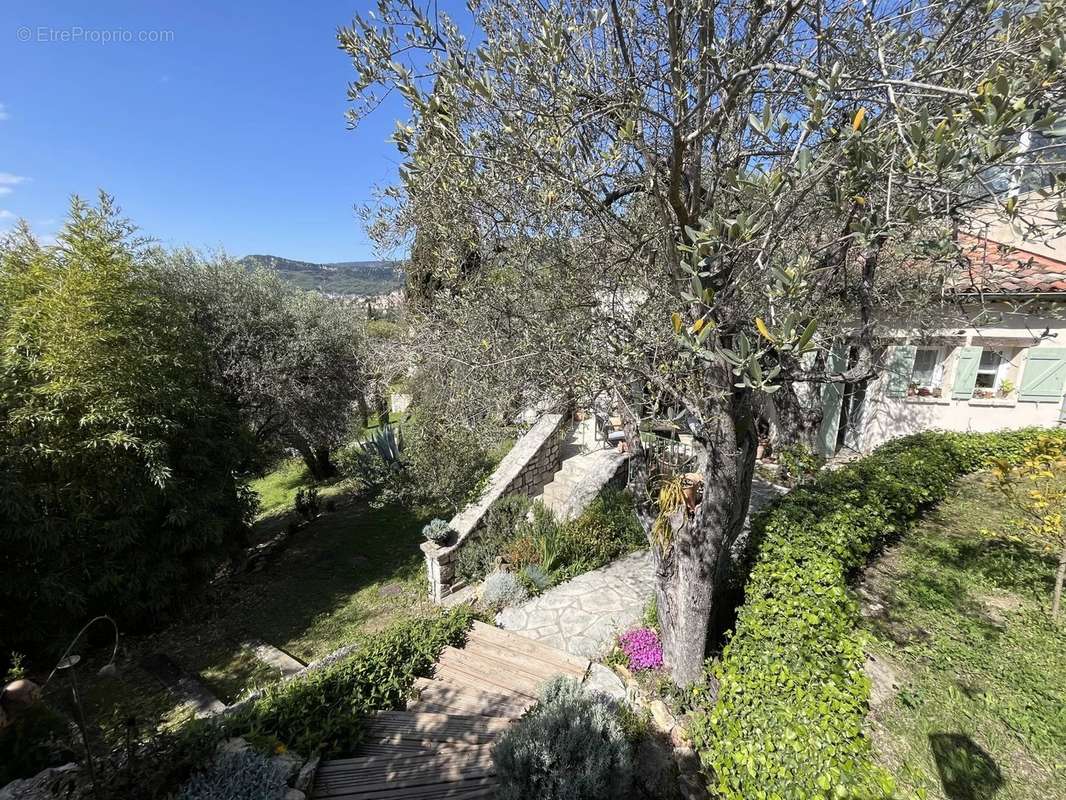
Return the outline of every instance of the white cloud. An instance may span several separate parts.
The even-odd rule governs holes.
[[[6,109],[5,103],[0,103],[0,121],[7,120],[10,116]]]
[[[0,172],[0,186],[12,186],[20,184],[28,180],[28,178],[10,173],[6,172]]]
[[[11,193],[12,189],[8,186],[0,185],[0,195],[6,195]]]
[[[15,215],[11,211],[4,209],[0,209],[0,220],[9,219],[14,219]]]

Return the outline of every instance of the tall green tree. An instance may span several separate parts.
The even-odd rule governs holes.
[[[0,650],[23,649],[36,652],[62,645],[60,637],[91,613],[108,613],[131,625],[155,619],[210,573],[228,549],[241,545],[254,502],[234,477],[246,458],[236,412],[212,383],[204,349],[188,308],[168,301],[152,267],[159,254],[139,240],[107,195],[94,208],[76,197],[56,245],[41,246],[24,226],[0,242],[0,540],[5,555],[4,578],[0,585]]]
[[[169,254],[159,274],[177,302],[193,308],[194,319],[211,359],[215,379],[237,407],[254,439],[266,448],[287,447],[299,452],[314,479],[329,479],[336,474],[331,452],[349,438],[351,424],[361,416],[365,425],[367,412],[366,397],[369,379],[366,365],[364,323],[357,307],[314,292],[306,292],[286,287],[272,270],[249,270],[224,255],[205,257],[187,250]]]
[[[475,415],[520,397],[527,405],[605,395],[625,416],[637,505],[649,533],[657,515],[652,472],[638,428],[673,425],[693,436],[704,497],[692,514],[674,516],[669,535],[653,539],[665,656],[677,682],[690,684],[702,671],[709,620],[725,607],[733,552],[748,509],[755,450],[754,397],[797,383],[823,386],[868,378],[877,372],[879,322],[906,304],[886,286],[888,260],[909,266],[915,286],[955,265],[951,231],[984,208],[1029,229],[1037,224],[1019,199],[998,193],[995,176],[1042,157],[1018,148],[1025,130],[1061,134],[1066,10],[1061,2],[926,0],[914,3],[838,0],[613,0],[607,2],[509,0],[469,4],[472,32],[411,0],[382,0],[372,17],[358,18],[338,36],[354,63],[352,124],[374,111],[385,91],[402,95],[412,118],[398,125],[394,140],[409,157],[397,201],[427,215],[437,212],[416,200],[429,195],[450,197],[453,245],[469,238],[473,219],[483,264],[459,295],[437,303],[422,325],[424,352],[456,370],[456,407]],[[444,213],[436,216],[435,236],[450,230]],[[835,343],[852,356],[833,359]]]

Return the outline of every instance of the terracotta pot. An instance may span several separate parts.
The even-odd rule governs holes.
[[[703,476],[698,473],[685,473],[682,477],[682,491],[685,501],[686,506],[690,512],[694,511],[702,496]]]

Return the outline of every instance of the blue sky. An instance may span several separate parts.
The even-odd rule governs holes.
[[[397,103],[383,108],[355,131],[346,129],[346,85],[355,76],[349,60],[336,48],[335,29],[371,5],[369,0],[298,2],[231,0],[224,2],[150,2],[146,0],[3,0],[0,9],[0,230],[22,216],[45,237],[56,233],[72,193],[93,196],[99,187],[115,195],[128,217],[163,244],[225,249],[233,255],[266,253],[319,262],[372,258],[376,255],[352,207],[373,200],[373,187],[394,181],[399,154],[386,142],[403,110]],[[88,32],[129,31],[131,36],[162,36],[170,41],[98,41],[105,34]]]

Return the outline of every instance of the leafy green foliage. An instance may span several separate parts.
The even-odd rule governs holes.
[[[530,508],[531,502],[527,497],[520,495],[505,495],[494,502],[488,511],[484,525],[472,538],[464,542],[457,557],[456,568],[457,576],[469,582],[478,581],[494,569],[497,560],[513,540],[522,535],[521,525]]]
[[[705,764],[716,775],[716,789],[723,798],[777,797],[782,798],[874,797],[891,795],[894,781],[871,761],[869,742],[862,731],[870,688],[862,670],[864,651],[857,627],[857,606],[846,585],[849,576],[878,544],[904,531],[917,515],[943,499],[953,481],[965,473],[990,464],[993,459],[1019,457],[1028,441],[1045,432],[1030,430],[991,434],[924,433],[890,442],[868,457],[831,472],[821,472],[812,483],[795,489],[757,519],[753,535],[761,543],[732,639],[712,668],[718,702],[695,718],[690,732]],[[698,689],[693,695],[695,703],[707,702]],[[1066,444],[1066,430],[1055,433]]]
[[[436,518],[425,525],[422,532],[426,540],[439,545],[445,545],[452,537],[454,533],[447,520]]]
[[[159,279],[174,302],[192,307],[200,337],[210,354],[213,378],[223,387],[257,442],[268,454],[282,446],[299,452],[316,481],[334,477],[335,470],[330,460],[331,451],[345,442],[369,380],[362,320],[352,307],[320,294],[292,290],[267,270],[247,271],[242,265],[223,256],[207,258],[188,250],[169,253],[158,268]]]
[[[476,581],[492,570],[500,559],[519,569],[529,564],[539,565],[553,585],[587,571],[598,568],[621,556],[646,546],[646,539],[634,511],[632,497],[626,492],[607,487],[578,518],[561,524],[554,519],[548,509],[521,496],[508,496],[500,499],[490,510],[484,528],[460,548],[457,560],[457,574],[467,581]],[[532,519],[526,518],[532,506]]]
[[[91,613],[109,613],[128,626],[157,618],[212,572],[222,555],[242,543],[255,500],[233,480],[250,454],[236,414],[208,376],[208,360],[188,305],[168,301],[154,269],[156,254],[141,243],[106,195],[94,209],[76,197],[57,245],[42,248],[25,229],[0,242],[0,464],[0,537],[5,549],[5,578],[0,587],[0,651],[18,648],[34,655]]]
[[[321,499],[317,488],[313,487],[307,487],[298,490],[294,500],[294,506],[296,514],[309,522],[315,519],[321,511]]]
[[[611,800],[629,795],[633,772],[632,748],[626,732],[639,735],[640,723],[628,715],[624,728],[620,712],[607,696],[584,692],[580,684],[572,679],[560,677],[552,680],[542,690],[538,704],[503,735],[492,752],[500,784],[497,796],[502,800],[523,800],[536,797],[540,800]]]
[[[798,443],[794,445],[783,447],[777,455],[781,470],[777,477],[778,481],[784,485],[794,487],[808,480],[814,476],[824,463],[824,458],[815,453],[809,446],[803,443]]]
[[[362,739],[366,716],[375,711],[400,707],[415,678],[428,675],[443,647],[461,645],[473,620],[473,613],[465,606],[443,615],[405,621],[385,631],[367,638],[362,647],[353,657],[316,671],[300,679],[274,685],[248,710],[226,724],[232,735],[243,735],[247,732],[274,737],[303,755],[321,747],[326,754],[351,752]]]
[[[208,768],[194,775],[178,794],[178,800],[281,800],[288,789],[284,773],[262,754],[254,750],[249,749],[223,754]]]

